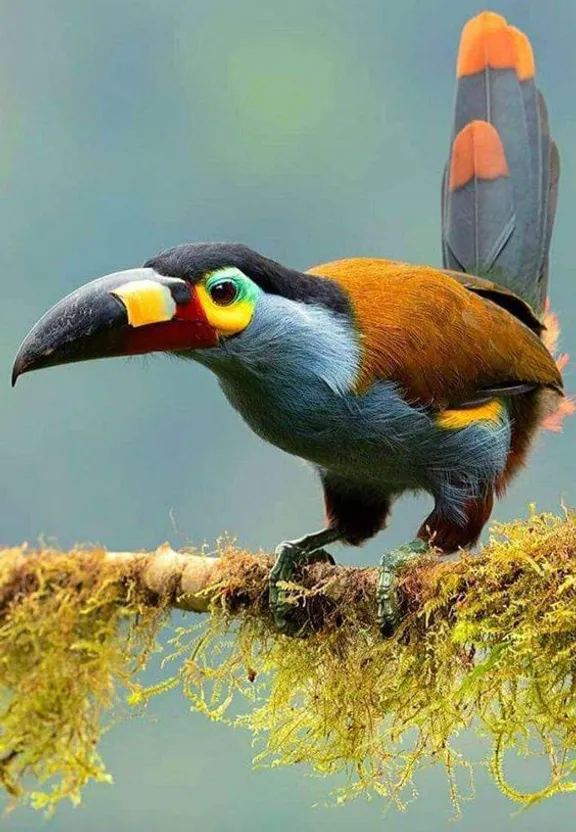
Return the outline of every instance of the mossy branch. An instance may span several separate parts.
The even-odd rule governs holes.
[[[249,728],[261,743],[257,764],[307,764],[319,775],[340,775],[336,801],[367,793],[379,795],[400,806],[417,770],[432,763],[445,765],[452,799],[458,807],[461,796],[459,769],[472,769],[457,746],[457,734],[475,724],[489,741],[488,768],[499,788],[522,806],[576,786],[576,518],[531,515],[529,520],[496,527],[491,540],[480,554],[446,562],[422,557],[404,569],[398,585],[406,617],[395,639],[382,642],[376,624],[376,570],[317,564],[305,568],[291,589],[305,638],[292,639],[276,634],[267,604],[267,577],[271,559],[222,544],[216,557],[174,552],[168,546],[151,553],[5,549],[0,560],[0,778],[14,800],[50,809],[62,796],[78,802],[82,788],[89,779],[109,780],[96,745],[123,702],[142,707],[150,697],[178,684],[199,712]],[[546,785],[528,794],[515,789],[504,775],[505,750],[546,755],[550,769]],[[142,688],[137,676],[159,649],[158,638],[172,607],[211,614],[192,626],[171,629],[162,662],[163,680],[153,688]],[[240,702],[240,717],[228,717],[231,701]]]

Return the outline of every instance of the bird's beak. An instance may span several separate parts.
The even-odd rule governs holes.
[[[20,347],[13,367],[12,384],[25,372],[56,365],[107,357],[142,354],[157,351],[181,351],[215,346],[218,341],[217,331],[208,323],[194,286],[181,279],[161,276],[150,268],[140,268],[111,274],[93,281],[78,289],[55,305],[37,322]]]

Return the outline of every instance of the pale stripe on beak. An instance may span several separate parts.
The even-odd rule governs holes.
[[[152,280],[142,279],[129,282],[115,289],[111,290],[111,294],[120,300],[126,309],[129,324],[134,327],[138,327],[172,320],[176,312],[176,304],[168,287]]]

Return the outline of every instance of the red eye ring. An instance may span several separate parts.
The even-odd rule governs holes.
[[[235,282],[229,279],[224,279],[210,285],[208,291],[211,298],[215,303],[221,306],[227,306],[232,304],[238,297],[238,288]]]

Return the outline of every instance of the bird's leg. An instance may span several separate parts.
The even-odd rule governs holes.
[[[281,633],[292,634],[298,628],[290,614],[293,610],[293,605],[287,601],[287,590],[278,586],[278,582],[287,582],[291,580],[298,565],[302,563],[308,564],[319,561],[334,563],[332,556],[322,548],[340,539],[340,533],[331,527],[308,535],[296,540],[284,542],[278,545],[275,551],[276,559],[269,576],[269,600],[274,616],[275,625]]]
[[[383,638],[390,638],[394,633],[401,619],[394,582],[396,571],[410,561],[414,557],[429,551],[429,544],[420,538],[416,538],[410,542],[385,553],[381,558],[377,594],[378,607],[377,614],[378,624]]]

